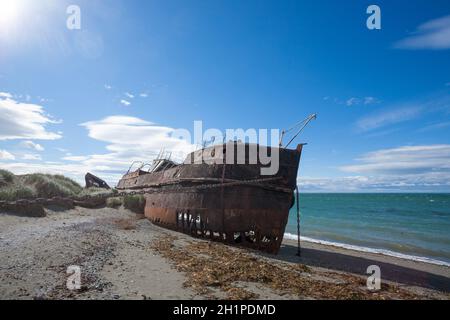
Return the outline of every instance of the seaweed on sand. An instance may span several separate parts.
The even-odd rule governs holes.
[[[152,243],[152,248],[164,257],[172,262],[177,270],[185,273],[187,277],[184,285],[191,288],[200,294],[214,298],[212,287],[224,292],[228,299],[249,299],[258,298],[259,295],[239,286],[238,283],[253,283],[265,286],[281,295],[287,294],[301,298],[326,299],[411,299],[418,298],[417,295],[389,284],[383,283],[381,290],[374,292],[368,290],[366,286],[366,278],[350,274],[314,270],[304,265],[299,265],[277,262],[272,262],[268,259],[257,257],[241,249],[234,248],[218,243],[203,241],[191,241],[183,245],[176,241],[176,237],[166,234]]]

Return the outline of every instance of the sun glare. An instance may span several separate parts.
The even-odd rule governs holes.
[[[19,13],[18,6],[17,2],[14,0],[0,0],[0,24],[2,27],[7,25],[13,22],[16,20]]]
[[[13,27],[13,26],[17,21],[19,19],[21,7],[21,1],[15,0],[0,0],[0,28],[3,29],[7,29]]]

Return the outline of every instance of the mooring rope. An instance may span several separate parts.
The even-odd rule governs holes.
[[[300,233],[300,213],[299,200],[299,196],[298,185],[296,188],[296,198],[297,216],[297,235],[298,245],[297,252],[297,256],[301,257],[301,252]]]

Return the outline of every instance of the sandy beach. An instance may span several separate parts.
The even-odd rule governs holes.
[[[75,208],[67,211],[47,210],[47,217],[34,218],[0,214],[0,299],[450,299],[450,268],[442,266],[303,242],[301,259],[295,255],[297,249],[295,241],[288,240],[284,242],[279,254],[274,256],[197,239],[161,228],[152,224],[142,216],[123,209],[102,208],[98,209]],[[366,270],[369,265],[377,265],[381,268],[382,289],[373,293],[366,288]],[[72,265],[80,266],[82,285],[81,290],[70,290],[66,288],[67,268]]]

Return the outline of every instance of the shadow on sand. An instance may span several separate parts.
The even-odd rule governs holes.
[[[301,253],[301,257],[296,256],[297,251],[297,247],[292,245],[283,244],[277,256],[267,255],[261,252],[261,255],[274,259],[287,262],[302,263],[309,266],[325,268],[338,271],[343,271],[361,275],[368,276],[366,273],[367,267],[371,265],[378,265],[381,270],[381,275],[382,279],[412,286],[418,286],[437,290],[445,292],[450,292],[450,277],[448,277],[393,264],[367,258],[351,256],[336,252],[332,252],[309,248],[302,248]]]

